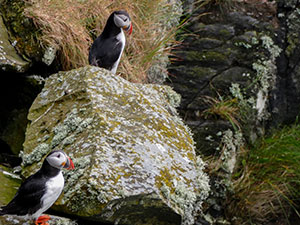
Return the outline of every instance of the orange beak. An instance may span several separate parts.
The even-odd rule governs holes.
[[[63,167],[69,170],[71,170],[75,169],[74,164],[70,157],[67,157],[68,160],[67,161]]]
[[[133,28],[132,23],[129,23],[131,24],[127,27],[123,27],[124,30],[130,35],[131,35]]]
[[[128,33],[130,36],[133,30],[133,27],[131,22],[130,27]]]

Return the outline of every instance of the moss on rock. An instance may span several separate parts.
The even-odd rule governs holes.
[[[141,215],[151,221],[158,221],[154,224],[170,224],[168,220],[173,220],[188,224],[192,221],[196,209],[200,209],[202,201],[207,197],[209,189],[208,178],[203,172],[203,164],[195,157],[194,144],[190,131],[177,115],[175,107],[181,99],[171,88],[166,86],[133,84],[100,68],[88,66],[75,70],[55,74],[49,77],[43,90],[35,100],[30,110],[28,117],[31,123],[26,132],[26,138],[22,155],[24,168],[23,175],[28,175],[38,168],[37,162],[41,162],[46,153],[54,149],[64,149],[74,161],[76,170],[65,172],[66,182],[64,193],[57,202],[55,209],[95,220],[113,222],[120,221],[124,224],[138,224],[135,211],[122,210],[124,206],[139,208]],[[120,206],[113,210],[111,205],[115,200]],[[161,213],[156,217],[152,214],[153,210]],[[132,198],[139,199],[133,205]],[[170,216],[164,219],[163,213]]]
[[[0,186],[0,193],[1,191],[0,200],[0,206],[5,205],[13,198],[20,184],[21,179],[12,173],[13,172],[9,169],[3,166],[1,166],[0,169],[0,181],[1,179]]]
[[[25,16],[24,15],[24,10],[26,7],[26,1],[20,0],[3,0],[0,6],[0,10],[2,14],[4,21],[7,26],[8,30],[10,34],[11,41],[15,46],[19,53],[23,58],[28,59],[34,59],[38,61],[42,58],[43,52],[39,43],[39,36],[41,35],[39,30],[35,28],[34,24],[33,24],[32,20]]]
[[[0,69],[4,71],[23,72],[25,71],[29,68],[30,64],[29,62],[23,60],[17,53],[12,45],[10,44],[8,35],[7,30],[4,24],[1,15],[0,17]]]

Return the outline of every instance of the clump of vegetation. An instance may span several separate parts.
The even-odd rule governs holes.
[[[234,196],[231,200],[229,210],[229,214],[236,216],[235,224],[266,224],[280,221],[281,224],[290,224],[291,216],[300,217],[297,206],[300,195],[300,169],[299,165],[300,157],[300,144],[299,140],[300,134],[300,125],[298,124],[275,132],[272,136],[261,140],[260,144],[249,151],[247,159],[242,162],[243,167],[240,172],[236,176],[234,184]]]
[[[63,70],[67,70],[80,67],[88,64],[88,51],[93,41],[102,31],[108,17],[113,11],[122,9],[127,10],[132,19],[134,28],[133,35],[127,37],[127,46],[123,55],[119,68],[121,75],[127,79],[136,82],[146,82],[147,72],[152,63],[152,59],[158,54],[169,52],[165,47],[166,42],[171,41],[171,36],[175,35],[174,30],[163,32],[158,29],[161,17],[166,18],[166,12],[165,8],[169,7],[167,1],[161,0],[148,1],[144,0],[124,0],[116,1],[104,0],[100,1],[96,0],[33,0],[27,0],[29,7],[26,8],[25,15],[31,18],[36,26],[41,30],[42,34],[40,42],[45,49],[49,47],[56,49],[59,54],[59,61]]]
[[[208,105],[209,107],[205,110],[202,113],[206,119],[212,118],[216,119],[220,118],[229,121],[235,129],[241,129],[239,121],[240,115],[238,104],[236,98],[232,98],[225,100],[223,100],[219,95],[219,98],[214,98],[209,96],[205,96],[203,99]]]

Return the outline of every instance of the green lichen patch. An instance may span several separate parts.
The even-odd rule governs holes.
[[[202,160],[195,157],[194,142],[190,131],[178,116],[175,108],[179,103],[181,97],[169,87],[157,85],[144,85],[131,83],[100,68],[87,66],[76,70],[55,74],[49,77],[43,90],[35,100],[29,112],[28,118],[32,121],[26,132],[26,138],[22,155],[25,167],[24,173],[28,174],[37,167],[38,156],[45,154],[39,146],[48,146],[48,151],[55,149],[63,149],[72,158],[76,169],[72,171],[65,171],[66,184],[62,196],[56,203],[55,208],[66,212],[95,220],[112,222],[121,221],[128,221],[124,224],[134,224],[133,216],[120,209],[124,205],[131,205],[131,201],[134,196],[154,196],[153,205],[145,205],[143,201],[138,201],[134,204],[141,210],[148,221],[156,221],[164,217],[161,213],[156,217],[151,212],[155,211],[175,215],[174,218],[182,218],[188,224],[192,221],[196,208],[200,210],[203,200],[207,197],[209,189],[208,179],[203,171]],[[110,204],[117,201],[120,207],[110,211]],[[158,224],[170,224],[166,221]]]
[[[261,44],[263,48],[267,51],[269,55],[268,59],[263,58],[258,60],[251,65],[256,72],[256,78],[255,91],[257,95],[256,102],[257,115],[257,119],[260,121],[267,119],[269,116],[267,109],[267,99],[271,90],[274,86],[276,79],[276,59],[280,54],[282,50],[276,45],[271,37],[267,35],[263,34],[260,38]]]

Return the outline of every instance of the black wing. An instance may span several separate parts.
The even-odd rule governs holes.
[[[47,180],[41,173],[37,172],[37,173],[27,178],[21,185],[13,199],[6,206],[2,207],[0,211],[0,215],[10,214],[13,215],[18,215],[20,216],[28,214],[34,214],[37,210],[41,208],[41,199],[45,192],[45,184]]]
[[[121,53],[122,43],[115,38],[103,38],[101,34],[93,43],[89,52],[89,63],[92,65],[108,69],[108,70],[112,69],[113,64],[116,62],[119,57]]]

